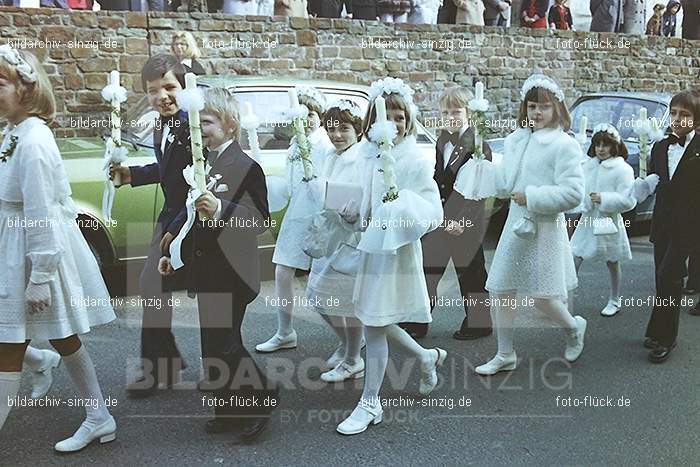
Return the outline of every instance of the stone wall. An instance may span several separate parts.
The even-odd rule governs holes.
[[[413,87],[423,117],[436,116],[435,107],[441,90],[453,83],[470,86],[479,79],[486,84],[494,118],[514,118],[521,83],[535,69],[555,77],[564,88],[569,104],[580,94],[596,91],[650,91],[675,92],[697,85],[700,74],[700,45],[697,41],[621,34],[534,30],[456,25],[389,25],[368,21],[267,17],[238,17],[201,13],[71,12],[53,9],[27,10],[0,7],[0,43],[25,39],[47,41],[42,47],[33,49],[42,59],[54,85],[59,108],[58,132],[62,134],[98,134],[97,130],[67,128],[66,119],[80,115],[105,119],[108,111],[99,94],[111,69],[120,69],[126,88],[132,91],[129,104],[142,95],[139,72],[148,55],[168,51],[172,32],[185,30],[194,33],[202,49],[202,62],[209,71],[219,74],[266,75],[332,80],[369,84],[372,80],[390,75],[407,80]]]

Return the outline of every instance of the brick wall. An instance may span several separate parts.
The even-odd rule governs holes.
[[[389,75],[406,79],[416,91],[416,101],[425,117],[435,116],[435,106],[441,90],[452,82],[470,86],[479,79],[486,84],[494,118],[513,118],[522,81],[534,70],[540,70],[556,78],[564,88],[569,103],[583,93],[602,90],[675,92],[698,84],[700,73],[700,45],[697,41],[616,34],[561,31],[551,35],[545,30],[506,29],[460,25],[390,25],[374,22],[323,19],[243,17],[196,13],[74,12],[52,9],[30,9],[0,8],[0,41],[22,39],[51,41],[48,47],[33,49],[42,59],[54,85],[59,108],[59,134],[98,134],[99,130],[66,128],[65,119],[79,115],[105,119],[108,110],[99,93],[112,69],[120,69],[125,87],[131,92],[129,104],[142,95],[139,74],[142,65],[150,54],[168,51],[172,32],[190,30],[202,46],[202,62],[210,72],[225,74],[290,76],[369,84],[372,80]],[[401,41],[383,48],[368,47],[370,40]],[[261,47],[247,48],[251,41],[263,43]]]

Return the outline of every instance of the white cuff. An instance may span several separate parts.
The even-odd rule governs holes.
[[[214,221],[218,221],[220,218],[222,211],[222,204],[221,200],[217,198],[217,208],[214,214],[213,219]]]

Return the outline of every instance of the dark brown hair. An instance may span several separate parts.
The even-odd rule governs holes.
[[[597,157],[595,151],[595,146],[600,143],[610,147],[612,157],[621,157],[626,160],[628,156],[628,152],[625,144],[621,141],[617,141],[610,133],[603,131],[599,131],[593,134],[590,145],[587,152],[587,155],[592,158]]]
[[[406,121],[406,129],[404,137],[410,135],[414,135],[417,133],[416,116],[411,112],[410,105],[400,94],[394,93],[388,94],[384,93],[382,96],[385,100],[387,110],[403,110]],[[366,135],[376,119],[375,100],[371,101],[364,119],[363,126],[364,132]]]
[[[327,130],[338,123],[346,123],[352,125],[359,140],[363,133],[362,127],[363,119],[354,116],[347,110],[343,110],[337,107],[332,107],[327,110],[323,116],[322,124]]]
[[[700,92],[696,91],[689,91],[691,90],[681,92],[673,96],[670,103],[669,109],[673,107],[679,107],[690,111],[693,115],[693,122],[696,127],[700,121]]]
[[[527,102],[544,103],[551,103],[554,107],[554,112],[552,122],[547,126],[552,128],[561,127],[565,132],[570,130],[571,126],[571,118],[565,104],[557,99],[555,95],[550,91],[546,89],[538,87],[532,87],[526,94],[520,105],[518,113],[518,126],[522,128],[528,128],[529,126],[527,115]]]
[[[147,81],[154,81],[163,78],[168,72],[172,71],[178,81],[183,88],[185,87],[185,81],[184,77],[186,70],[184,66],[176,56],[168,54],[159,54],[153,56],[147,60],[142,69],[141,74],[142,87],[145,93]]]
[[[307,108],[311,112],[316,112],[319,118],[323,118],[324,113],[322,107],[321,103],[309,96],[301,93],[298,97],[299,103]]]

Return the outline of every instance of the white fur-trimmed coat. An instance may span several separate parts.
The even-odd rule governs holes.
[[[585,177],[585,193],[583,202],[581,206],[582,215],[578,222],[577,227],[571,240],[573,255],[587,259],[597,259],[609,261],[618,261],[632,258],[629,242],[621,214],[630,210],[636,206],[636,201],[633,195],[634,175],[632,167],[621,157],[614,157],[601,162],[596,158],[590,158],[582,164]],[[598,222],[604,217],[610,218],[617,228],[617,233],[602,235],[594,235],[594,221]],[[600,204],[592,204],[590,197],[590,193],[599,193],[601,198]]]
[[[527,200],[526,206],[520,206],[511,200],[507,219],[492,262],[486,287],[492,293],[516,292],[538,298],[565,298],[578,284],[563,213],[578,206],[583,201],[584,181],[581,165],[582,155],[580,145],[561,129],[547,128],[535,131],[521,128],[507,136],[504,143],[504,156],[501,164],[492,166],[495,172],[497,196],[508,199],[513,192],[525,193]],[[530,218],[536,226],[536,231],[532,237],[517,236],[513,228],[525,217]]]

